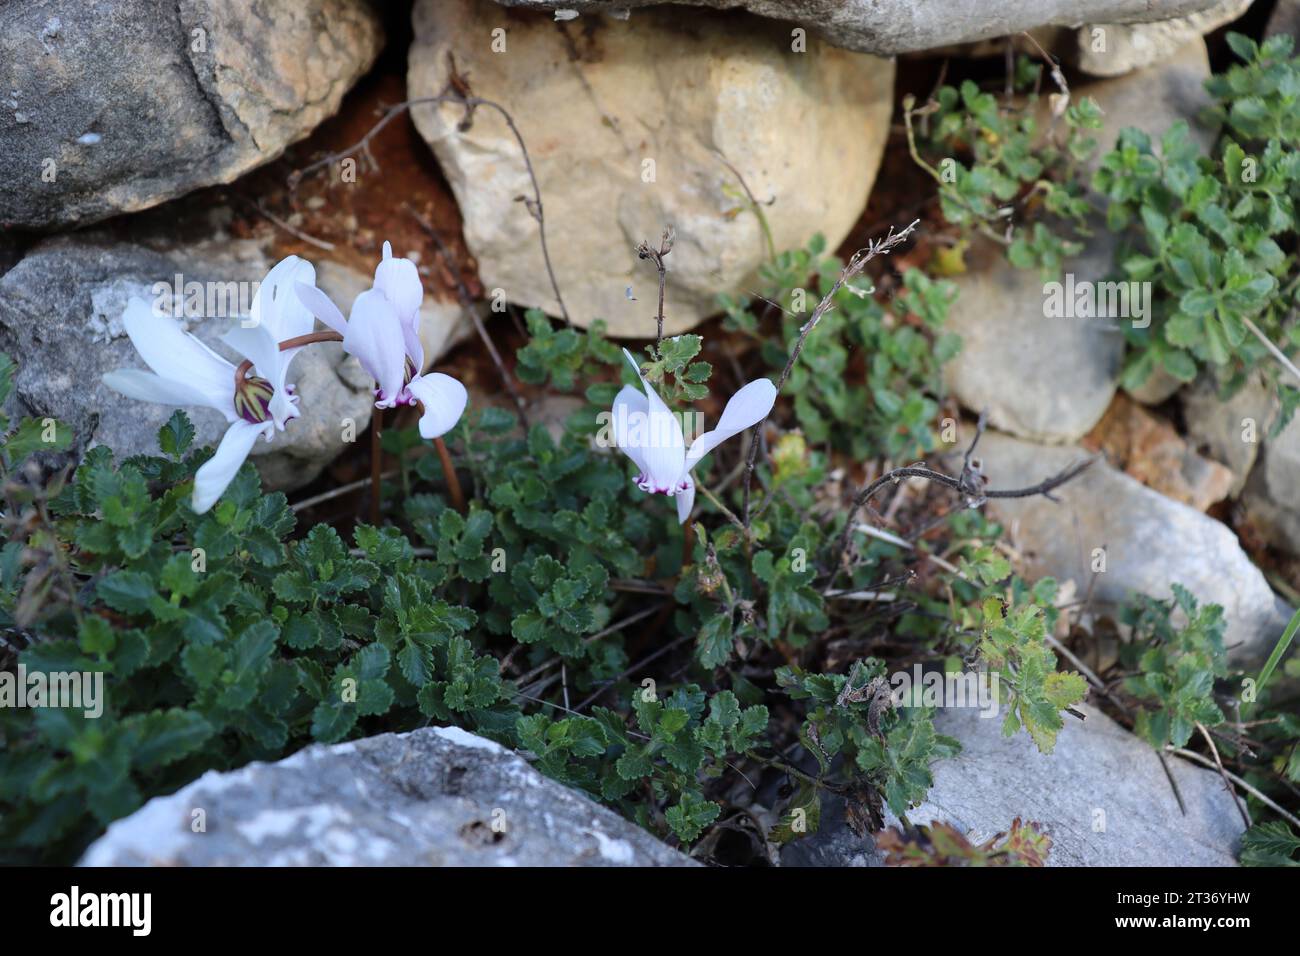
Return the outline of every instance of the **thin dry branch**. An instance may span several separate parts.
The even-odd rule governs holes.
[[[918,464],[889,470],[873,481],[856,496],[850,509],[836,551],[836,558],[827,587],[831,585],[842,566],[858,514],[881,489],[904,478],[920,477],[957,491],[965,498],[969,507],[978,507],[990,498],[1021,498],[1041,495],[1051,500],[1057,500],[1051,493],[1084,471],[1097,460],[1095,456],[1076,462],[1060,472],[1034,485],[1012,489],[988,489],[984,487],[985,479],[972,455],[984,430],[985,416],[981,415],[974,438],[964,454],[962,470],[956,478]]]
[[[662,342],[663,336],[666,275],[665,257],[671,252],[675,236],[674,229],[670,226],[664,230],[659,247],[657,249],[644,240],[638,245],[636,251],[639,259],[648,259],[655,265],[658,275],[658,306],[656,316],[657,329],[656,336],[656,352]]]
[[[408,205],[407,212],[435,244],[455,281],[459,303],[463,311],[471,320],[477,334],[487,350],[496,367],[502,382],[515,404],[525,431],[530,427],[524,399],[518,390],[482,320],[474,306],[473,299],[460,275],[448,246],[430,222]]]
[[[892,226],[883,238],[871,241],[865,248],[856,251],[842,270],[832,287],[815,308],[809,319],[802,327],[794,348],[776,384],[777,394],[784,387],[809,335],[830,308],[834,298],[846,283],[860,274],[868,262],[880,255],[888,254],[911,235],[920,220],[916,219],[898,233]],[[750,493],[758,445],[770,412],[753,428],[743,481],[742,523],[747,529],[750,522]]]
[[[465,108],[465,115],[458,126],[462,133],[471,127],[475,108],[484,107],[494,110],[501,116],[517,142],[532,187],[533,197],[518,196],[538,224],[541,248],[548,277],[562,317],[567,325],[572,325],[554,270],[546,237],[546,228],[540,188],[526,144],[511,114],[501,105],[491,100],[472,95],[467,79],[457,72],[454,58],[448,53],[449,74],[447,84],[443,91],[435,96],[412,98],[389,107],[382,116],[360,140],[345,149],[327,155],[290,174],[288,178],[289,190],[294,191],[303,178],[343,160],[362,154],[372,169],[378,169],[379,165],[370,149],[370,143],[394,118],[418,105],[456,104]]]

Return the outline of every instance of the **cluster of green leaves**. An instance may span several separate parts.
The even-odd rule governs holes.
[[[937,420],[943,395],[942,366],[960,351],[960,337],[942,331],[957,290],[952,281],[932,279],[916,268],[903,273],[901,289],[888,310],[866,288],[849,283],[841,287],[806,343],[785,387],[793,401],[800,426],[809,442],[836,447],[857,459],[883,454],[893,457],[918,457],[937,448]],[[819,235],[804,249],[784,252],[760,268],[761,290],[759,313],[766,316],[765,304],[780,314],[780,335],[768,335],[768,324],[753,312],[749,298],[721,297],[728,327],[744,332],[759,342],[763,359],[772,370],[783,369],[813,309],[831,290],[844,264],[826,251],[824,239]]]
[[[351,550],[334,529],[320,524],[299,540],[285,543],[296,522],[283,494],[263,495],[252,466],[241,471],[219,503],[205,516],[189,508],[190,480],[208,452],[188,452],[194,429],[179,411],[158,436],[165,455],[116,463],[106,447],[92,449],[51,508],[49,532],[75,553],[75,575],[84,583],[76,601],[48,606],[35,640],[18,657],[28,672],[102,672],[106,686],[104,714],[93,718],[70,709],[4,710],[0,715],[0,845],[37,848],[52,856],[74,849],[105,824],[208,770],[276,757],[312,740],[332,742],[357,733],[449,719],[494,735],[512,726],[518,714],[491,658],[477,655],[464,635],[476,622],[474,611],[434,596],[438,565],[416,558],[408,540],[395,530],[358,526]],[[10,611],[15,594],[6,588],[3,604]]]
[[[1131,640],[1121,647],[1121,663],[1136,674],[1125,679],[1124,689],[1143,703],[1136,716],[1134,731],[1158,750],[1167,746],[1185,747],[1198,723],[1210,728],[1223,722],[1225,718],[1214,698],[1214,682],[1227,674],[1224,634],[1226,623],[1220,605],[1201,606],[1189,590],[1174,584],[1172,598],[1164,601],[1138,595],[1123,610],[1122,619],[1132,630]],[[1176,624],[1175,611],[1187,622],[1183,625]]]
[[[1300,839],[1288,825],[1281,821],[1268,821],[1253,826],[1242,835],[1240,861],[1245,866],[1271,866],[1300,867]]]
[[[1046,639],[1052,617],[1044,611],[1044,605],[1050,606],[1056,583],[1043,578],[1036,584],[1037,600],[1005,607],[1001,598],[987,597],[982,608],[983,628],[977,648],[979,659],[989,674],[997,676],[999,690],[1007,695],[1003,732],[1008,737],[1023,727],[1030,735],[1041,752],[1051,753],[1063,724],[1062,712],[1083,700],[1087,693],[1087,684],[1078,673],[1057,670],[1057,660]]]
[[[1286,352],[1300,346],[1300,326],[1290,317],[1295,294],[1294,257],[1288,253],[1296,238],[1295,202],[1300,190],[1300,128],[1294,118],[1300,87],[1300,58],[1291,57],[1293,38],[1280,34],[1259,45],[1240,34],[1229,34],[1229,44],[1243,62],[1206,82],[1227,128],[1213,157],[1191,140],[1186,122],[1176,124],[1161,138],[1158,150],[1148,135],[1136,129],[1124,130],[1094,176],[1093,188],[1108,199],[1107,222],[1127,237],[1118,260],[1126,279],[1153,284],[1153,320],[1147,328],[1126,327],[1130,348],[1122,379],[1126,387],[1136,387],[1158,368],[1179,381],[1191,381],[1202,367],[1213,369],[1227,395],[1240,386],[1249,370],[1265,360],[1268,373],[1278,380],[1266,346],[1250,329],[1250,325]],[[1284,409],[1274,428],[1282,428],[1300,403],[1300,390],[1277,380]]]
[[[781,668],[776,673],[777,683],[793,701],[807,701],[805,718],[798,739],[817,762],[819,770],[816,780],[807,780],[791,807],[819,814],[821,782],[831,774],[833,761],[840,756],[853,768],[854,783],[867,783],[897,817],[903,817],[908,809],[921,803],[932,785],[931,762],[960,753],[960,743],[935,731],[932,710],[924,707],[895,707],[883,661],[871,658],[854,663],[848,674],[809,674],[794,665]],[[868,800],[868,813],[879,825],[880,806]],[[777,836],[786,836],[795,831],[788,816]]]
[[[656,829],[655,806],[667,804],[662,820],[682,842],[692,843],[721,811],[720,805],[704,797],[701,781],[720,776],[729,755],[745,753],[767,733],[768,711],[761,705],[742,707],[734,694],[725,690],[710,696],[693,683],[677,687],[662,701],[650,687],[636,691],[632,699],[635,729],[616,710],[594,707],[591,717],[576,716],[553,720],[541,713],[519,720],[519,743],[536,757],[536,767],[555,779],[586,790],[615,805],[648,828]],[[651,803],[629,799],[648,790],[654,799]]]
[[[39,419],[27,417],[14,421],[0,411],[0,479],[4,480],[10,506],[0,512],[0,526],[4,532],[4,542],[0,549],[0,627],[25,626],[35,621],[52,592],[67,580],[66,560],[60,542],[44,523],[25,520],[28,515],[44,513],[50,497],[62,489],[58,478],[48,488],[22,474],[25,464],[39,452],[44,457],[66,451],[72,443],[72,431],[67,425],[50,418]],[[13,388],[17,368],[7,355],[0,353],[0,408],[7,407]]]
[[[1055,115],[1059,95],[1049,97],[1047,110],[1038,110],[1038,88],[1044,80],[1040,66],[1022,55],[1016,62],[1013,88],[1026,94],[1007,104],[968,79],[957,86],[942,86],[928,105],[916,110],[910,97],[903,101],[913,158],[938,183],[942,214],[960,232],[959,249],[977,232],[1006,247],[1008,259],[1019,268],[1040,268],[1046,274],[1058,274],[1065,258],[1078,252],[1082,245],[1070,235],[1086,235],[1089,206],[1079,170],[1098,145],[1088,132],[1101,126],[1101,114],[1096,102],[1085,96]],[[925,125],[918,143],[914,124],[921,116]]]
[[[549,384],[560,392],[571,392],[582,382],[590,381],[599,367],[619,361],[619,348],[604,337],[605,323],[597,319],[585,333],[568,327],[556,329],[545,313],[538,309],[528,309],[524,315],[530,340],[517,351],[517,374],[522,381],[536,385]]]

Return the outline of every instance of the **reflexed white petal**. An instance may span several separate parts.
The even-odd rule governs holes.
[[[688,519],[692,511],[696,490],[693,480],[689,476],[685,477],[686,487],[675,494],[679,524],[684,524]]]
[[[410,357],[417,373],[422,372],[424,367],[425,353],[415,325],[403,322],[402,329],[405,353]]]
[[[467,403],[468,395],[464,385],[453,377],[440,373],[432,373],[414,377],[407,387],[424,408],[419,422],[419,430],[422,437],[430,440],[441,436],[453,428],[462,415]]]
[[[265,327],[276,342],[306,334],[311,331],[314,324],[312,310],[304,304],[296,293],[295,284],[300,283],[309,286],[315,285],[315,268],[309,261],[291,255],[282,260],[273,267],[262,281],[252,303],[250,317],[252,327]]]
[[[209,510],[224,492],[246,459],[258,436],[265,433],[273,433],[272,423],[252,424],[241,420],[233,423],[225,433],[213,457],[203,464],[196,473],[192,505],[194,511],[201,514]]]
[[[724,440],[757,423],[767,416],[773,407],[777,394],[775,386],[769,379],[758,379],[742,387],[729,401],[716,428],[697,437],[692,444],[686,456],[686,468],[691,468],[705,455]]]
[[[624,349],[625,357],[636,372],[645,391],[648,408],[646,427],[646,439],[642,444],[647,476],[656,490],[667,490],[677,484],[685,470],[685,442],[680,423],[660,397],[641,374],[639,366],[628,350]]]
[[[382,292],[396,310],[404,325],[409,324],[418,332],[418,313],[424,294],[423,286],[414,262],[408,259],[392,257],[391,244],[386,241],[383,246],[383,258],[376,269],[373,287]]]
[[[216,406],[210,401],[210,397],[194,387],[181,382],[163,378],[151,372],[135,369],[120,369],[103,375],[102,380],[105,385],[125,396],[137,400],[169,405],[192,407],[217,407],[229,421],[234,421],[235,415],[232,400],[227,400],[224,406]],[[233,394],[233,369],[231,375],[231,391]]]
[[[344,350],[357,357],[363,366],[376,381],[382,393],[376,404],[380,407],[390,407],[396,400],[403,386],[405,375],[405,348],[399,320],[392,306],[380,291],[372,289],[360,294],[353,305],[344,340]]]
[[[254,364],[255,373],[269,382],[274,390],[268,408],[277,427],[283,430],[285,422],[300,415],[286,388],[288,366],[301,347],[281,352],[269,328],[262,326],[249,328],[237,327],[229,331],[223,338],[225,342]]]
[[[624,386],[615,398],[611,412],[614,440],[618,448],[626,454],[637,466],[643,474],[647,469],[642,446],[645,442],[648,414],[648,403],[645,394],[630,386]]]
[[[302,305],[326,326],[340,334],[346,334],[347,323],[342,313],[327,295],[317,287],[301,282],[296,282],[294,287],[298,298]]]
[[[185,383],[207,396],[203,404],[222,409],[222,402],[233,402],[234,366],[219,356],[194,336],[184,331],[175,319],[154,314],[149,304],[142,299],[132,298],[123,313],[123,324],[138,353],[150,368],[164,378]]]

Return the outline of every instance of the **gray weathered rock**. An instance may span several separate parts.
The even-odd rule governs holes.
[[[436,95],[446,87],[449,52],[478,95],[503,104],[520,127],[540,184],[550,253],[570,317],[581,327],[601,317],[617,337],[653,334],[656,272],[634,252],[641,240],[657,241],[666,226],[676,227],[677,239],[669,260],[665,332],[680,333],[718,310],[718,293],[744,294],[768,253],[762,223],[746,203],[734,166],[759,202],[777,251],[801,245],[820,231],[833,247],[847,234],[866,202],[888,135],[894,67],[891,62],[826,46],[812,39],[806,53],[794,51],[782,28],[755,17],[668,9],[638,12],[627,22],[604,18],[575,26],[538,14],[507,10],[488,0],[421,0],[417,5],[407,87],[412,97]],[[450,106],[413,108],[412,118],[436,155],[459,201],[467,243],[477,259],[482,283],[512,301],[558,313],[529,206],[517,199],[533,192],[516,140],[499,114],[481,107],[469,131],[459,129],[464,110]],[[496,52],[492,33],[499,28],[506,52]],[[465,36],[487,38],[481,43],[463,43]]]
[[[169,297],[179,274],[182,287],[188,282],[244,283],[243,309],[249,304],[256,285],[273,264],[258,242],[221,240],[161,249],[93,235],[50,239],[36,246],[0,280],[0,344],[19,364],[15,392],[26,414],[53,416],[70,423],[82,448],[105,443],[120,457],[156,451],[156,431],[171,416],[171,408],[126,399],[104,386],[100,376],[119,367],[145,367],[121,326],[121,313],[133,295],[153,303],[157,297],[155,283],[166,283]],[[361,434],[370,420],[373,384],[354,359],[346,357],[338,344],[314,345],[296,357],[289,374],[302,399],[302,414],[271,442],[256,442],[252,455],[265,480],[271,487],[292,488],[310,482],[344,447],[345,420],[351,420],[353,436]],[[235,353],[218,341],[239,314],[239,299],[222,299],[206,318],[186,319],[188,328],[226,357],[237,361]],[[458,322],[458,311],[426,299],[421,330],[429,360],[441,353]],[[333,265],[324,268],[317,282],[346,312],[356,291],[368,285],[370,278]],[[224,420],[213,409],[187,409],[196,426],[196,444],[214,444],[226,430]]]
[[[1270,543],[1292,554],[1300,555],[1300,416],[1296,416],[1276,438],[1265,438],[1260,454],[1261,460],[1247,485],[1244,497],[1253,525],[1261,531]]]
[[[454,727],[434,727],[403,734],[386,734],[330,747],[314,745],[276,763],[254,763],[231,773],[210,772],[171,796],[155,798],[131,816],[115,822],[81,859],[82,866],[301,866],[684,866],[694,862],[590,799],[542,776],[521,758],[493,742]],[[193,832],[196,810],[202,810],[206,832]]]
[[[234,0],[46,0],[40,3],[9,3],[0,19],[0,160],[9,185],[0,194],[0,226],[48,229],[146,208],[201,186],[227,182],[272,159],[336,111],[344,93],[372,63],[383,41],[378,16],[363,0],[264,0],[252,7]]]
[[[880,55],[890,55],[1008,35],[1042,26],[1074,27],[1087,22],[1127,23],[1169,19],[1215,6],[1215,0],[976,0],[740,0],[684,0],[691,5],[722,9],[743,8],[760,15],[812,28],[837,46]],[[561,8],[618,14],[630,9],[633,20],[640,14],[639,8],[658,4],[662,0],[500,0],[504,5],[549,10]]]
[[[931,765],[935,783],[925,803],[907,814],[913,824],[948,822],[977,844],[1007,830],[1015,818],[1040,823],[1053,840],[1048,866],[1233,866],[1244,823],[1217,774],[1173,757],[1168,762],[1188,811],[1184,817],[1154,750],[1096,709],[1083,704],[1086,722],[1067,716],[1053,753],[1042,755],[1023,731],[1008,739],[1001,734],[1001,719],[982,719],[976,709],[943,708],[936,716],[937,731],[958,738],[964,747],[960,755]],[[782,853],[783,865],[881,865],[882,859],[870,841],[857,838],[842,822],[843,806],[823,808],[824,827],[807,839],[790,844]]]
[[[1271,14],[1265,30],[1265,36],[1269,37],[1281,34],[1286,34],[1295,38],[1300,36],[1300,0],[1279,0]]]
[[[1192,141],[1208,151],[1217,137],[1218,127],[1202,122],[1201,111],[1213,102],[1203,85],[1211,72],[1206,44],[1198,37],[1192,37],[1159,64],[1125,75],[1081,85],[1071,91],[1074,95],[1091,97],[1098,103],[1103,114],[1103,127],[1093,134],[1100,147],[1083,166],[1084,174],[1089,175],[1097,169],[1105,152],[1112,148],[1120,131],[1127,127],[1135,127],[1145,132],[1157,142],[1172,125],[1181,120],[1188,121]]]
[[[1251,562],[1229,528],[1189,506],[1169,499],[1099,460],[1080,476],[1054,492],[1057,502],[1041,497],[991,500],[985,508],[1008,528],[1010,542],[1024,556],[1026,573],[1032,578],[1045,576],[1074,581],[1078,594],[1089,594],[1094,608],[1113,607],[1123,603],[1134,591],[1167,600],[1174,582],[1184,585],[1202,601],[1224,606],[1229,660],[1244,667],[1260,663],[1267,656],[1290,616],[1290,610],[1273,593],[1262,573]],[[1042,446],[993,432],[984,435],[978,449],[991,488],[1027,487],[1049,477],[1089,454],[1078,447]],[[1094,562],[1104,556],[1105,572],[1093,573]]]
[[[1077,440],[1097,423],[1115,393],[1124,350],[1120,324],[1135,319],[1134,315],[1098,318],[1046,317],[1048,288],[1038,271],[1015,269],[989,246],[976,246],[966,274],[955,277],[960,293],[950,311],[949,328],[963,337],[963,351],[945,367],[948,383],[959,400],[974,411],[988,409],[990,422],[997,428],[1038,441],[1065,442]],[[1121,129],[1136,126],[1158,139],[1177,120],[1188,119],[1194,139],[1209,147],[1215,133],[1196,124],[1196,113],[1210,101],[1201,86],[1210,69],[1204,43],[1197,39],[1158,67],[1119,78],[1090,84],[1075,93],[1096,98],[1105,118],[1096,137],[1103,150],[1110,148]],[[1065,262],[1063,283],[1072,275],[1076,288],[1116,276],[1113,257],[1119,238],[1097,221],[1081,255]],[[1089,175],[1100,162],[1100,150],[1084,168]],[[1161,395],[1143,394],[1141,400],[1164,400],[1173,388]],[[1042,101],[1043,127],[1047,127],[1047,100]],[[1067,302],[1071,299],[1068,283],[1063,289]]]
[[[1083,72],[1097,76],[1117,76],[1155,64],[1172,56],[1183,46],[1240,17],[1250,6],[1253,0],[1220,0],[1203,10],[1167,20],[1137,23],[1094,23],[1083,26],[1076,33],[1076,52],[1070,59]]]
[[[1210,65],[1205,44],[1198,34],[1189,37],[1154,67],[1116,78],[1092,83],[1080,88],[1079,94],[1094,97],[1104,112],[1104,127],[1097,138],[1102,147],[1084,165],[1085,174],[1091,175],[1099,165],[1103,153],[1112,146],[1120,130],[1126,127],[1140,128],[1156,141],[1178,120],[1187,120],[1192,141],[1208,151],[1217,137],[1218,127],[1203,122],[1200,113],[1213,102],[1203,86],[1210,73]],[[1137,401],[1150,405],[1160,404],[1177,392],[1182,383],[1157,367],[1140,386],[1126,391]]]
[[[1047,297],[1043,277],[1038,271],[1010,266],[999,247],[981,243],[968,258],[969,272],[955,277],[960,291],[950,310],[947,329],[962,336],[962,351],[945,367],[945,377],[955,396],[969,409],[988,412],[991,425],[1021,436],[1052,442],[1074,441],[1090,430],[1104,414],[1117,386],[1123,350],[1123,338],[1114,320],[1044,315]],[[1100,281],[1110,273],[1115,241],[1105,230],[1096,232],[1082,255],[1068,261],[1064,269],[1079,281]]]
[[[1245,486],[1277,410],[1275,391],[1257,375],[1252,375],[1232,397],[1225,401],[1219,397],[1218,387],[1211,376],[1203,375],[1180,395],[1188,439],[1213,458],[1228,466],[1235,475],[1229,493],[1234,497],[1240,494]]]

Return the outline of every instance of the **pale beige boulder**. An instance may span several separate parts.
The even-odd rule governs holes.
[[[450,53],[478,96],[498,102],[512,114],[527,145],[541,188],[550,252],[565,304],[576,325],[604,318],[615,336],[653,336],[656,274],[634,251],[641,239],[657,240],[666,226],[674,226],[678,238],[669,259],[666,332],[682,332],[718,310],[717,296],[755,289],[755,271],[770,253],[761,220],[765,220],[777,251],[801,245],[821,231],[833,247],[845,237],[865,206],[889,131],[894,67],[891,62],[829,46],[808,36],[803,53],[793,49],[789,30],[755,16],[667,8],[642,11],[627,21],[604,18],[558,23],[549,15],[507,10],[488,0],[421,0],[416,6],[408,82],[410,97],[436,96],[447,86]],[[482,283],[511,301],[559,314],[538,241],[538,225],[522,197],[533,193],[517,142],[500,114],[480,107],[469,130],[459,129],[465,111],[454,105],[425,105],[411,111],[417,127],[432,147],[460,203],[467,243],[479,262]],[[747,203],[737,172],[760,203],[761,218]]]

